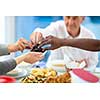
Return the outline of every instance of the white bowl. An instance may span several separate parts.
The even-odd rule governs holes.
[[[66,70],[65,65],[66,65],[64,61],[65,60],[54,60],[50,62],[45,66],[50,67],[57,71],[58,72],[65,72]]]
[[[76,69],[84,68],[86,65],[85,61],[84,61],[80,63],[73,61],[66,63],[66,66],[67,68]]]

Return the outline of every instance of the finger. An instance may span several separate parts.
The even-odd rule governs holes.
[[[24,44],[25,44],[23,40],[22,39],[21,37],[16,43],[19,44],[23,43]]]
[[[44,47],[42,46],[46,45],[50,44],[50,40],[45,39],[45,41],[44,39],[38,47]]]
[[[28,44],[28,41],[26,39],[22,38],[21,37],[19,41],[23,43],[24,44]]]
[[[38,32],[37,35],[37,43],[41,42],[43,39],[42,33]]]
[[[39,37],[40,39],[39,35],[40,36],[39,34],[41,33],[37,32],[36,31],[34,40],[35,44],[39,42]]]
[[[19,45],[23,45],[21,46],[25,48],[23,49],[27,48],[31,48],[31,46],[30,42],[24,39],[25,38],[20,38],[18,42]]]
[[[37,38],[38,33],[36,31],[35,36],[35,40],[34,38],[35,45],[37,42],[37,40],[38,36]]]
[[[46,37],[46,39],[50,39],[54,37],[51,35],[50,35]]]
[[[34,44],[32,40],[30,41],[33,46],[35,43]]]
[[[38,52],[34,52],[32,53],[34,58],[35,55],[35,60],[37,61],[43,59],[44,57],[42,53]]]
[[[23,52],[24,49],[19,45],[17,45],[17,49],[18,47],[17,52],[18,50],[22,52]]]
[[[44,56],[42,55],[38,56],[37,55],[37,60],[40,60],[44,58]]]
[[[42,55],[44,53],[38,52],[30,52],[34,55]]]
[[[26,49],[32,49],[33,45],[34,44],[30,41],[29,40],[28,45],[25,45]]]
[[[38,33],[34,32],[30,35],[31,42],[34,43],[32,44],[36,43],[36,39],[35,41],[36,37],[36,34]]]
[[[18,45],[18,49],[22,51],[23,50],[27,47],[22,43],[19,43]]]
[[[18,48],[21,52],[22,51],[25,49],[21,46],[18,46]]]
[[[43,38],[41,42],[42,43],[51,39],[47,38]]]

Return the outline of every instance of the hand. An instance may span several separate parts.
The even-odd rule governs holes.
[[[36,44],[39,43],[42,39],[43,41],[43,37],[41,32],[33,32],[30,37],[31,40],[33,44]]]
[[[41,42],[40,47],[41,47],[48,44],[51,44],[51,47],[46,48],[43,50],[53,50],[61,47],[62,46],[61,42],[62,44],[62,39],[52,36],[48,36]]]
[[[8,45],[8,48],[9,52],[24,51],[22,50],[26,49],[26,47],[30,48],[31,49],[32,48],[32,44],[33,43],[29,42],[23,38],[21,38],[14,44],[12,44]]]
[[[17,64],[21,63],[23,61],[31,64],[36,62],[42,59],[43,59],[43,54],[39,52],[31,52],[29,53],[28,53],[18,57],[15,59]]]

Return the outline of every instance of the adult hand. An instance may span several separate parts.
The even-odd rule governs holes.
[[[23,38],[20,38],[16,43],[8,45],[8,48],[9,52],[24,51],[22,50],[26,49],[26,47],[30,48],[31,49],[32,48],[32,44],[33,43],[29,42]]]
[[[31,64],[36,62],[42,59],[43,59],[43,54],[39,52],[30,52],[26,54],[20,56],[15,59],[17,64],[21,63],[23,61]]]
[[[44,48],[44,50],[53,50],[61,47],[62,45],[62,39],[56,37],[49,35],[51,36],[48,36],[41,42],[40,47],[45,46],[43,45],[51,44],[51,46],[47,48]]]
[[[33,32],[30,36],[31,42],[34,44],[36,44],[43,40],[43,36],[41,32]]]

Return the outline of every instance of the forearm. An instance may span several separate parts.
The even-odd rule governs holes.
[[[62,39],[62,41],[61,45],[64,46],[69,46],[78,48],[90,51],[100,51],[100,40],[92,39]]]
[[[18,45],[13,44],[9,44],[7,47],[9,53],[18,51],[18,47],[17,49]]]
[[[5,55],[7,55],[11,53],[12,52],[19,51],[15,48],[17,47],[13,44],[6,45],[4,44],[0,44],[0,56]]]
[[[16,66],[17,65],[15,60],[14,59],[10,59],[10,60],[0,62],[0,75],[6,74],[8,72],[14,69]]]
[[[24,62],[25,56],[23,55],[15,58],[16,62],[16,64],[20,64],[23,60]]]

